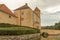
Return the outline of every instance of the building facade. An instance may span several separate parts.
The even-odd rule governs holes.
[[[0,18],[0,23],[6,23],[13,24],[17,25],[30,27],[35,28],[39,28],[40,26],[41,21],[40,20],[40,12],[39,8],[36,7],[34,11],[29,7],[27,3],[25,5],[14,10],[14,14],[8,9],[10,8],[7,8],[4,4],[0,5],[0,16],[1,20]]]
[[[4,5],[6,4],[0,4],[0,23],[4,23],[15,24],[16,25],[17,24],[16,22],[17,20],[16,21],[17,17],[18,16],[16,16],[11,12],[9,8]]]

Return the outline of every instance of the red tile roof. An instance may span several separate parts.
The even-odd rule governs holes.
[[[2,11],[12,16],[16,17],[18,17],[14,15],[8,7],[4,4],[0,4],[0,11]]]

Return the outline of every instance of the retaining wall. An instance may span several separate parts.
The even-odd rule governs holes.
[[[25,35],[13,36],[0,36],[0,40],[32,40],[30,39],[40,37],[40,33],[36,34],[31,34]]]

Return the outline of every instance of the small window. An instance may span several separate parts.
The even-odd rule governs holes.
[[[22,12],[22,15],[24,15],[24,12]]]
[[[38,24],[40,23],[36,21],[37,25]]]
[[[9,17],[10,18],[11,18],[10,14]]]
[[[39,26],[36,27],[39,28]]]

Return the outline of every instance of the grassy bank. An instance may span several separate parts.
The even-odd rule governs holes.
[[[20,35],[27,34],[40,33],[40,30],[38,29],[25,26],[20,26],[16,25],[8,24],[1,23],[0,26],[0,35]]]

